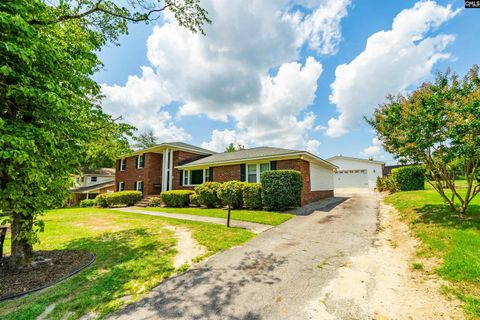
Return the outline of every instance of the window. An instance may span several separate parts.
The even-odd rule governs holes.
[[[125,189],[125,182],[121,181],[123,182],[118,182],[117,190],[120,191],[124,191]]]
[[[247,167],[247,182],[260,182],[261,177],[261,173],[265,172],[270,170],[270,163],[261,163],[257,164],[248,164]]]
[[[137,157],[137,168],[144,168],[145,156],[146,155],[141,155]]]
[[[97,182],[97,177],[96,176],[92,176],[91,178],[91,182]]]
[[[126,159],[121,159],[120,162],[120,166],[119,170],[121,171],[125,171],[126,169]]]
[[[247,182],[257,182],[257,164],[250,164],[248,165],[247,166]]]
[[[144,182],[142,181],[136,181],[135,184],[135,189],[136,191],[140,191],[143,192],[144,184]]]
[[[183,181],[183,185],[198,185],[208,181],[210,181],[209,176],[209,169],[201,169],[197,170],[185,170],[184,172]]]

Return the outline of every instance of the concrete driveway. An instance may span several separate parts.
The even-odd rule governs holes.
[[[297,216],[276,228],[266,231],[244,246],[223,252],[200,264],[182,275],[164,281],[144,298],[113,315],[113,319],[308,319],[313,304],[319,303],[318,297],[331,278],[335,276],[336,269],[346,263],[350,257],[365,252],[371,247],[376,234],[377,218],[380,196],[372,191],[348,189],[336,193],[336,197],[322,202],[317,211],[307,216]]]

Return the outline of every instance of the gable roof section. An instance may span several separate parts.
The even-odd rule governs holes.
[[[341,155],[337,155],[329,158],[326,160],[331,161],[337,159],[342,159],[354,161],[365,162],[378,164],[383,165],[385,165],[385,163],[381,161],[365,159],[352,157],[345,156]]]
[[[216,152],[202,148],[189,144],[182,142],[165,142],[146,149],[137,150],[131,153],[122,155],[117,158],[122,158],[142,154],[148,152],[158,152],[162,151],[167,148],[171,148],[177,150],[185,151],[205,155],[211,155],[216,153]]]
[[[111,168],[99,168],[101,169],[91,170],[87,170],[83,171],[83,174],[93,175],[97,175],[114,176],[115,174],[115,169]]]
[[[116,183],[112,180],[110,181],[102,182],[97,184],[71,189],[69,190],[73,193],[81,193],[97,189],[112,186],[116,185],[114,184]]]
[[[266,160],[286,157],[287,158],[295,158],[304,156],[310,160],[321,163],[325,166],[333,168],[337,168],[337,166],[306,151],[269,147],[258,147],[231,152],[218,153],[177,167],[177,168],[182,169],[204,166],[215,166],[239,163],[245,161]]]

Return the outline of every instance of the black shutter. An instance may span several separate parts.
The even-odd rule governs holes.
[[[277,161],[270,161],[270,169],[273,170],[277,170]]]
[[[213,178],[213,167],[209,167],[209,181],[214,181]]]
[[[183,186],[183,170],[179,170],[180,184],[180,186]]]
[[[122,159],[118,160],[118,171],[122,170],[121,169],[121,164],[122,160],[120,160]]]
[[[138,156],[136,156],[135,159],[135,168],[138,169]]]
[[[240,181],[246,181],[246,165],[244,164],[240,164]]]

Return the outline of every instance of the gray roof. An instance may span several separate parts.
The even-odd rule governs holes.
[[[302,153],[306,153],[306,151],[288,149],[269,147],[258,147],[231,152],[218,153],[183,165],[184,166],[198,166],[202,165],[222,163],[227,162],[240,161],[252,159],[274,157],[291,155]]]
[[[353,157],[340,155],[336,155],[327,159],[327,161],[332,161],[336,159],[345,159],[355,161],[360,161],[373,163],[380,164],[384,165],[385,163],[383,161],[373,160],[366,159]]]
[[[83,171],[83,174],[90,174],[103,175],[107,175],[114,176],[115,174],[115,169],[111,168],[101,168],[95,170],[87,169]]]
[[[69,190],[73,193],[81,193],[86,191],[93,190],[100,188],[102,188],[114,185],[115,184],[113,180],[109,181],[103,182],[97,184],[71,189]]]

